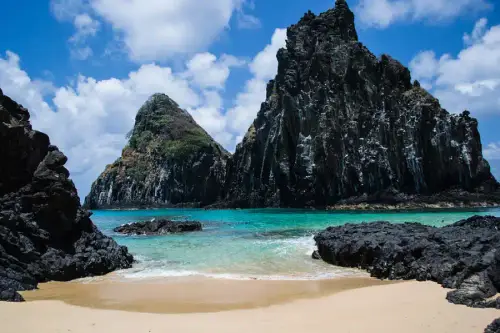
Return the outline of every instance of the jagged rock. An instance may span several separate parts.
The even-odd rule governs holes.
[[[484,332],[487,333],[500,333],[500,318],[494,321],[486,328]]]
[[[138,112],[128,145],[123,151],[121,158],[107,168],[94,183],[85,201],[85,206],[93,209],[106,208],[141,207],[161,207],[177,205],[194,207],[208,205],[222,198],[226,164],[229,154],[218,144],[198,125],[187,111],[180,109],[178,105],[166,95],[157,94],[152,96]]]
[[[114,229],[115,232],[124,234],[129,235],[160,235],[172,233],[178,233],[200,231],[202,230],[202,225],[200,222],[190,221],[173,221],[160,219],[160,220],[133,223],[120,226]]]
[[[489,165],[483,157],[477,121],[467,111],[459,115],[450,114],[440,106],[439,102],[416,82],[412,84],[409,70],[388,55],[377,58],[359,41],[354,24],[354,16],[345,1],[337,1],[335,8],[317,16],[309,12],[299,22],[288,29],[286,48],[279,50],[277,56],[279,64],[276,78],[268,83],[266,100],[229,164],[226,199],[218,207],[323,207],[340,204],[415,202],[419,198],[445,192],[422,203],[434,203],[441,197],[452,205],[485,205],[500,202],[497,183],[490,171]]]
[[[314,252],[313,250],[312,256],[311,254],[312,259],[317,260],[321,260],[321,257],[318,251],[316,249]]]
[[[140,207],[181,205],[190,207],[205,206],[209,208],[286,207],[327,207],[335,209],[374,207],[401,209],[439,207],[490,206],[500,204],[499,185],[491,173],[489,164],[483,157],[477,121],[466,111],[459,115],[450,114],[416,81],[412,83],[409,70],[386,54],[377,59],[358,39],[353,14],[345,1],[337,0],[335,8],[317,16],[310,11],[296,24],[287,29],[287,47],[278,51],[278,74],[268,85],[266,98],[256,118],[232,157],[203,131],[185,111],[165,95],[156,95],[139,111],[129,144],[124,150],[121,158],[107,168],[94,184],[86,202],[86,207],[99,208]]]
[[[0,300],[15,301],[23,301],[22,297],[16,292],[36,288],[38,282],[53,280],[65,281],[82,277],[105,274],[114,270],[130,267],[133,259],[125,247],[119,246],[110,238],[103,235],[90,220],[90,213],[82,209],[75,186],[69,178],[69,171],[63,166],[68,159],[54,146],[50,145],[49,136],[31,128],[29,111],[0,92]]]
[[[437,282],[446,288],[457,289],[448,293],[447,298],[450,302],[476,307],[485,307],[500,308],[500,299],[490,299],[500,291],[500,230],[500,218],[476,216],[441,228],[431,227],[416,223],[394,224],[383,222],[353,224],[337,227],[331,227],[318,234],[315,238],[319,254],[323,260],[333,265],[366,269],[374,277],[394,280],[401,279],[408,280],[415,279],[421,281],[429,280]]]

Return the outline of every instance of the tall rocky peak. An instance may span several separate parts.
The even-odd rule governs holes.
[[[199,126],[188,112],[180,108],[177,103],[164,94],[154,94],[138,111],[134,128],[130,133],[130,139],[120,158],[106,169],[94,183],[85,202],[86,206],[94,209],[145,206],[168,206],[180,204],[207,205],[221,199],[226,165],[229,153],[217,143]]]
[[[16,292],[35,288],[38,282],[53,280],[64,281],[94,275],[101,275],[117,269],[130,267],[133,259],[125,247],[118,246],[113,240],[103,235],[90,220],[90,213],[82,209],[75,186],[69,177],[69,172],[64,166],[67,161],[66,156],[50,143],[49,137],[45,134],[32,129],[29,112],[0,91],[0,291],[0,300],[21,301],[22,297]]]
[[[288,207],[327,206],[342,202],[378,201],[398,202],[445,193],[446,199],[470,202],[468,192],[474,192],[477,200],[495,197],[498,184],[491,174],[489,165],[483,157],[477,121],[467,112],[459,115],[453,115],[442,109],[438,101],[416,82],[412,85],[410,71],[397,61],[386,55],[378,58],[359,42],[354,25],[354,16],[345,1],[337,0],[335,8],[317,16],[309,12],[299,22],[288,29],[286,47],[278,52],[278,72],[275,79],[268,84],[266,101],[262,105],[257,117],[231,160],[227,178],[227,200],[230,206],[247,207],[277,206]]]

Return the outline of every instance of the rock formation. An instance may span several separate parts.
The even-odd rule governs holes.
[[[484,332],[487,333],[500,333],[500,318],[498,318],[489,325]]]
[[[188,205],[230,208],[265,207],[329,207],[342,209],[377,204],[384,208],[393,208],[469,206],[497,205],[500,201],[499,185],[491,174],[489,164],[483,157],[477,121],[466,111],[456,116],[441,108],[439,102],[416,82],[412,83],[409,70],[386,54],[377,59],[358,39],[353,14],[344,0],[337,0],[335,8],[317,16],[309,11],[297,24],[288,28],[286,48],[278,51],[278,74],[267,86],[267,96],[255,120],[232,157],[203,131],[185,111],[165,95],[155,95],[139,112],[130,142],[120,159],[108,167],[94,184],[86,202],[89,208],[110,208],[148,206]]]
[[[416,82],[412,83],[409,70],[388,55],[377,58],[359,41],[354,24],[354,16],[344,0],[337,0],[335,8],[317,16],[309,11],[299,22],[288,29],[286,47],[278,52],[278,74],[268,85],[266,99],[242,142],[238,147],[229,165],[226,202],[220,206],[239,207],[323,207],[343,203],[377,202],[396,203],[415,200],[438,193],[447,192],[437,198],[429,198],[428,203],[441,199],[455,203],[471,204],[487,201],[499,202],[498,185],[491,173],[489,165],[483,157],[477,121],[466,111],[458,115],[451,114],[441,108],[439,102]]]
[[[121,158],[107,168],[94,183],[88,196],[85,201],[85,206],[92,209],[107,208],[142,207],[156,207],[171,206],[180,204],[196,206],[205,206],[222,198],[226,164],[229,154],[218,144],[198,125],[187,111],[180,109],[178,105],[166,95],[157,94],[152,96],[138,112],[128,145],[124,149]]]
[[[202,225],[200,222],[190,221],[173,221],[161,219],[160,220],[132,223],[123,225],[118,227],[114,229],[114,232],[120,233],[128,235],[161,235],[173,233],[178,233],[200,231],[202,230]]]
[[[339,266],[366,269],[373,277],[396,280],[400,279],[407,280],[416,279],[420,281],[430,280],[440,283],[444,288],[456,289],[448,293],[447,298],[450,302],[476,307],[491,307],[500,309],[500,298],[496,297],[500,290],[500,227],[500,218],[492,217],[476,216],[439,229],[417,223],[393,224],[382,222],[358,224],[350,224],[338,227],[331,227],[315,236],[319,256],[328,263]]]
[[[51,280],[64,281],[82,277],[105,274],[113,270],[131,267],[133,259],[125,247],[119,246],[110,238],[103,235],[90,220],[90,213],[82,209],[77,192],[73,183],[69,178],[69,172],[64,166],[68,158],[54,146],[50,145],[49,137],[43,133],[33,130],[29,121],[30,115],[27,110],[3,94],[0,89],[0,291],[0,300],[21,301],[22,297],[16,292],[36,288],[37,283]]]

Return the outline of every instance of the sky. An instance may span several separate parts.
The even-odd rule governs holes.
[[[68,167],[81,197],[87,196],[91,184],[107,165],[119,157],[126,142],[126,134],[132,129],[137,109],[154,93],[166,93],[184,108],[219,142],[232,152],[244,135],[264,100],[266,83],[275,76],[277,68],[276,51],[285,45],[287,27],[295,23],[309,10],[318,14],[334,6],[334,0],[29,0],[3,0],[0,26],[0,87],[5,93],[30,110],[33,128],[48,133],[52,140],[69,158]],[[492,0],[347,0],[354,13],[360,41],[376,55],[389,54],[410,68],[413,77],[440,100],[443,107],[455,114],[467,109],[479,120],[484,152],[496,177],[500,178],[500,4]]]

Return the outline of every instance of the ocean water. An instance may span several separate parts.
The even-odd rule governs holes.
[[[93,221],[104,233],[113,237],[119,244],[127,246],[138,261],[131,269],[118,272],[116,276],[125,279],[136,279],[189,276],[202,276],[232,279],[288,279],[295,280],[331,278],[352,275],[365,275],[366,273],[353,269],[338,268],[310,258],[315,247],[313,237],[318,232],[329,226],[334,226],[350,223],[370,222],[383,220],[393,223],[415,222],[435,226],[443,226],[474,215],[489,215],[500,216],[500,209],[403,212],[335,212],[279,209],[237,210],[165,209],[158,210],[94,211]],[[113,228],[126,223],[149,220],[160,217],[175,220],[190,220],[202,222],[204,230],[200,232],[159,236],[123,236],[112,232]]]

